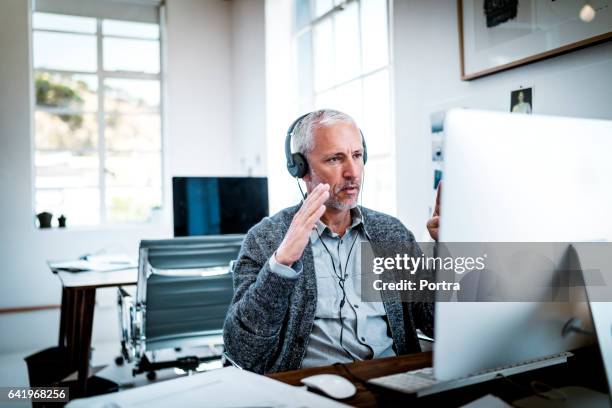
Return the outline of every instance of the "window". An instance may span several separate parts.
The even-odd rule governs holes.
[[[295,0],[294,5],[294,27],[297,62],[298,106],[300,112],[323,108],[330,108],[343,111],[351,115],[362,129],[367,143],[368,157],[362,194],[363,205],[392,214],[396,214],[395,187],[395,176],[391,122],[390,69],[389,49],[388,8],[387,0],[351,0],[342,2],[337,0]]]
[[[159,24],[33,12],[33,64],[35,85],[34,130],[35,213],[46,211],[58,216],[64,213],[70,226],[77,226],[150,221],[153,209],[160,207],[162,202],[160,44],[160,29]]]

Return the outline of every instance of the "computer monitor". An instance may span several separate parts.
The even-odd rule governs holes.
[[[582,271],[593,323],[598,339],[603,365],[607,376],[610,401],[612,407],[612,253],[609,249],[609,243],[603,243],[589,244],[579,243],[571,245],[574,249]],[[599,280],[597,275],[584,271],[603,271],[604,284]]]
[[[269,214],[267,178],[263,177],[173,177],[174,236],[242,234]]]
[[[610,179],[612,172],[612,121],[517,114],[458,109],[447,113],[444,125],[444,178],[442,187],[440,242],[569,242],[610,240],[612,236],[612,183]],[[569,318],[578,317],[585,323],[591,321],[587,304],[555,303],[531,301],[527,302],[437,302],[435,322],[434,373],[437,380],[449,380],[483,370],[516,363],[576,348],[594,340],[576,332],[563,337],[562,331]],[[555,269],[540,272],[554,275]]]

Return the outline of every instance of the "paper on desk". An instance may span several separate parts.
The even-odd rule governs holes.
[[[220,408],[259,407],[295,408],[302,407],[331,408],[348,406],[335,401],[307,391],[302,387],[294,387],[267,377],[231,367],[157,383],[130,390],[89,398],[71,401],[66,408],[114,408],[141,407],[145,408],[192,407],[212,406]]]
[[[108,257],[103,259],[77,260],[54,262],[48,262],[50,268],[56,270],[81,271],[98,271],[102,272],[133,268],[137,267],[137,262],[133,261],[126,257],[119,260],[110,261]]]
[[[94,264],[136,264],[136,262],[130,257],[124,254],[103,254],[101,255],[88,255],[85,259],[90,262]]]

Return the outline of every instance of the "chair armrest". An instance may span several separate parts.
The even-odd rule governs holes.
[[[227,366],[231,365],[241,370],[243,370],[243,368],[239,365],[230,357],[229,357],[228,353],[224,351],[221,355],[221,359],[223,367],[227,367]]]

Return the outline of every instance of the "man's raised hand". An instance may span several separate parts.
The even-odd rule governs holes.
[[[275,255],[277,262],[286,266],[290,266],[300,258],[308,242],[310,234],[316,223],[324,213],[326,208],[324,204],[329,197],[329,190],[330,186],[327,184],[318,184],[307,197],[298,211],[295,215],[288,230]]]

